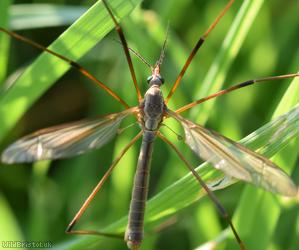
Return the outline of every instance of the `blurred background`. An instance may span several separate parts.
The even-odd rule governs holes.
[[[137,125],[127,129],[119,136],[101,149],[74,158],[34,164],[0,165],[0,240],[52,241],[54,247],[65,249],[78,237],[64,234],[66,227],[117,154],[139,130]],[[222,88],[244,81],[256,78],[297,72],[299,63],[298,36],[299,26],[299,1],[288,1],[275,0],[263,3],[256,15],[252,14],[245,21],[253,24],[244,40],[234,47],[225,60],[221,58],[221,47],[243,2],[237,1],[210,35],[186,73],[181,85],[169,103],[169,108],[174,110],[194,100],[204,96],[210,87],[224,82]],[[153,65],[158,58],[169,22],[169,33],[165,59],[161,69],[165,82],[163,90],[166,95],[198,38],[208,27],[228,1],[174,0],[143,0],[129,16],[120,20],[130,47],[137,51]],[[1,151],[10,143],[22,136],[41,128],[89,117],[121,111],[122,106],[72,68],[52,86],[26,113],[0,142]],[[268,122],[291,80],[271,82],[260,86],[251,86],[219,98],[212,107],[195,107],[192,111],[183,113],[183,116],[215,130],[234,140],[239,140]],[[157,225],[148,231],[142,249],[194,249],[217,235],[228,226],[218,215],[212,203],[205,197],[159,222],[161,226]],[[63,0],[55,1],[16,1],[11,1],[9,27],[43,45],[50,44],[96,1]],[[111,177],[78,224],[77,229],[103,228],[127,214],[140,141],[123,158]],[[116,33],[114,30],[78,61],[126,100],[132,107],[138,104],[126,62]],[[186,170],[173,151],[158,139],[155,145],[151,174],[149,197],[153,196],[186,174]],[[281,215],[269,242],[261,249],[296,249],[299,236],[298,201],[282,208]],[[13,84],[14,80],[41,52],[19,41],[11,40],[6,63],[1,66],[3,84]],[[223,205],[233,216],[246,184],[239,183],[215,193]],[[152,72],[132,55],[139,84],[143,94],[147,88],[146,79]],[[124,242],[114,239],[105,239],[101,245],[81,247],[88,249],[126,249]],[[164,129],[188,159],[196,166],[200,163],[181,141],[176,141],[174,133]],[[299,168],[296,156],[291,163],[295,165],[292,177],[298,185],[299,179]],[[218,57],[218,62],[225,64],[223,72],[213,77],[218,68],[213,63]],[[50,10],[48,14],[44,14],[42,23],[32,18],[39,15],[46,10]],[[249,241],[257,241],[255,237],[263,232],[251,232]],[[179,126],[170,122],[169,126],[182,135]],[[280,164],[291,165],[285,158]],[[134,121],[129,119],[123,126]]]

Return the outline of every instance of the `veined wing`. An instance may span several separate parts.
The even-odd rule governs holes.
[[[179,121],[183,126],[185,133],[185,142],[199,157],[209,162],[217,169],[221,170],[227,175],[248,182],[272,192],[288,196],[293,196],[297,194],[297,187],[285,172],[279,168],[272,162],[258,153],[254,152],[235,142],[211,130],[205,128],[186,119],[172,111],[167,111],[168,115]]]
[[[122,120],[129,115],[137,111],[137,108],[132,108],[121,112],[108,115],[100,118],[83,120],[75,122],[51,127],[37,131],[18,140],[9,146],[3,153],[1,158],[2,162],[10,164],[15,163],[27,163],[40,160],[65,158],[81,154],[92,149],[100,148],[115,136]]]

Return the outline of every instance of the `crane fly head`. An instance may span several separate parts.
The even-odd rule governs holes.
[[[158,64],[156,64],[155,67],[152,67],[152,75],[147,78],[147,81],[150,86],[155,85],[160,86],[164,83],[164,79],[163,78],[160,74],[160,65]]]
[[[164,79],[160,74],[160,66],[162,65],[165,55],[167,40],[168,36],[169,24],[168,25],[165,38],[161,51],[159,58],[154,67],[151,66],[152,71],[152,75],[147,78],[147,81],[150,86],[154,85],[158,85],[159,87],[164,83]]]

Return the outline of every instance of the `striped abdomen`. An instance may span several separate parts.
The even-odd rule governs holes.
[[[134,183],[131,200],[129,214],[128,224],[125,235],[125,240],[127,244],[130,249],[138,249],[141,242],[143,238],[143,224],[146,202],[147,198],[149,181],[150,163],[153,150],[153,143],[156,136],[156,132],[152,131],[144,131],[140,152],[138,160],[137,168],[134,179]]]

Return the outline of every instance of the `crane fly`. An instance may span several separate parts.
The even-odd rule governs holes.
[[[9,164],[16,163],[28,163],[41,160],[66,158],[81,154],[93,149],[100,148],[108,142],[116,135],[123,120],[129,116],[135,116],[140,126],[141,130],[125,147],[116,158],[107,171],[77,213],[66,230],[68,234],[86,234],[114,236],[103,232],[88,230],[75,230],[74,227],[93,199],[108,178],[119,161],[128,150],[138,139],[142,138],[141,146],[135,175],[127,227],[124,236],[126,242],[130,249],[139,249],[143,238],[143,223],[148,192],[150,164],[152,156],[154,142],[157,137],[161,139],[171,147],[192,173],[198,182],[205,190],[209,197],[213,201],[220,213],[228,222],[241,249],[246,249],[226,211],[208,187],[179,150],[159,130],[165,119],[174,119],[182,125],[185,134],[184,141],[195,154],[229,176],[251,183],[268,191],[287,196],[295,196],[297,192],[297,187],[285,172],[265,157],[211,130],[184,118],[181,113],[205,101],[241,88],[257,83],[280,79],[297,77],[299,74],[292,74],[261,78],[240,83],[190,103],[173,112],[167,105],[174,94],[194,57],[210,33],[235,1],[230,0],[203,35],[199,38],[166,98],[162,96],[161,86],[165,83],[160,71],[165,54],[166,38],[163,45],[160,56],[156,63],[152,66],[140,55],[128,46],[122,29],[115,17],[111,8],[106,0],[101,0],[113,21],[125,54],[137,95],[139,104],[135,107],[131,107],[111,89],[91,74],[88,70],[66,57],[37,44],[30,40],[4,28],[0,28],[1,31],[9,35],[47,52],[69,63],[87,77],[94,81],[105,91],[117,101],[125,107],[124,111],[107,115],[100,118],[89,119],[43,129],[24,137],[7,147],[2,154],[2,162]],[[130,53],[134,52],[151,70],[151,75],[147,78],[148,88],[143,98],[139,88]]]

